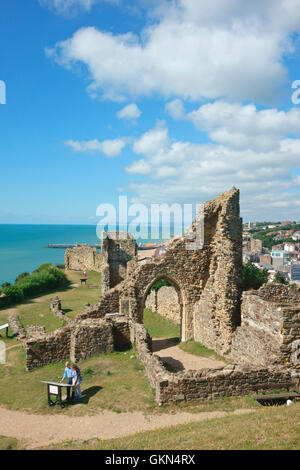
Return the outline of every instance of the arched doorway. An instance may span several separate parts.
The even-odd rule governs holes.
[[[161,324],[166,328],[173,323],[179,325],[178,335],[180,342],[184,336],[183,331],[184,305],[184,299],[182,290],[176,281],[172,277],[165,275],[159,275],[152,280],[147,286],[142,297],[140,308],[140,318],[144,324],[144,312],[147,313],[146,307],[151,309],[156,316],[161,317]],[[172,331],[177,331],[177,328],[171,328]],[[173,308],[173,312],[169,310]]]

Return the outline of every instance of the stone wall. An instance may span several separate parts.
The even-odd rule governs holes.
[[[72,321],[64,314],[66,313],[62,310],[61,301],[58,297],[59,296],[57,296],[52,299],[50,304],[50,308],[53,314],[59,318],[61,320],[65,322],[67,322]]]
[[[165,368],[161,359],[152,354],[151,345],[151,339],[143,325],[135,323],[131,323],[132,333],[132,338],[135,342],[138,357],[145,367],[145,371],[151,385],[155,390],[155,396],[158,403],[163,404],[181,401],[191,401],[199,399],[208,400],[226,396],[236,396],[262,392],[269,390],[285,390],[295,386],[295,380],[290,371],[276,368],[254,368],[238,366],[233,364],[211,370],[207,369],[203,369],[196,371],[186,371],[175,373],[168,372]]]
[[[97,248],[87,245],[79,245],[72,248],[67,249],[65,253],[64,260],[65,267],[67,270],[84,271],[92,271],[101,272],[102,266],[102,254],[98,253]]]
[[[175,238],[168,248],[159,258],[145,262],[132,271],[128,277],[113,289],[104,294],[98,305],[99,315],[117,311],[127,314],[137,322],[142,322],[146,298],[154,284],[161,279],[167,280],[176,289],[182,309],[182,339],[185,341],[193,338],[198,341],[222,354],[230,349],[233,332],[240,323],[241,279],[242,263],[242,227],[239,211],[239,190],[233,189],[204,204],[203,212],[204,222],[204,245],[199,247],[196,242],[195,247],[191,249],[192,237],[196,240],[199,233],[199,225],[197,219],[183,236]],[[119,297],[119,307],[115,308]]]
[[[21,339],[25,338],[26,336],[26,334],[19,320],[19,316],[15,314],[8,316],[8,324],[14,336],[16,336]]]
[[[27,339],[25,344],[26,350],[26,366],[27,370],[31,370],[35,368],[44,366],[53,363],[63,361],[69,358],[70,354],[71,335],[72,327],[72,323],[67,326],[60,328],[52,333],[39,338],[34,337]]]
[[[105,352],[105,353],[113,351],[114,345],[112,329],[112,325],[104,320],[102,319],[87,319],[89,320],[84,320],[76,325],[72,331],[71,340],[70,357],[72,362],[78,362],[100,353]]]
[[[133,271],[137,260],[137,245],[135,240],[130,233],[121,231],[117,232],[108,232],[104,230],[102,233],[101,250],[103,259],[101,272],[102,274],[102,293],[106,292],[127,278],[127,273]],[[127,266],[130,262],[130,266],[127,272]]]
[[[179,302],[178,295],[175,289],[171,286],[162,286],[160,289],[151,291],[146,300],[145,307],[165,318],[172,321],[177,324],[181,324],[181,308]]]
[[[296,350],[295,345],[299,350],[300,344],[300,289],[278,284],[267,284],[257,291],[249,291],[244,293],[241,312],[242,316],[242,322],[240,327],[236,331],[233,337],[231,355],[231,359],[240,364],[252,364],[258,366],[284,366],[300,370],[300,365],[293,362],[292,358]]]
[[[67,360],[69,357],[73,362],[77,362],[103,352],[109,352],[114,349],[118,350],[130,345],[130,337],[129,318],[120,316],[109,315],[104,319],[87,319],[70,323],[65,327],[59,328],[54,332],[46,335],[43,330],[38,331],[35,326],[31,331],[34,335],[29,335],[25,342],[26,354],[26,369],[30,370],[53,363]]]

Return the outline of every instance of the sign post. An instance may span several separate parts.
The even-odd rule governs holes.
[[[65,388],[67,389],[67,402],[70,402],[70,396],[72,385],[60,383],[44,381],[41,382],[47,384],[47,392],[48,404],[49,406],[53,406],[59,403],[61,407],[62,408],[66,407],[65,406],[62,400],[62,389]],[[55,396],[57,400],[53,401],[51,398],[51,396]]]

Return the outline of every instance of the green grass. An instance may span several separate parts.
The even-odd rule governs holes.
[[[130,450],[134,449],[145,450],[201,450],[205,449],[212,450],[242,450],[299,449],[300,429],[300,403],[287,407],[265,407],[245,415],[230,415],[225,417],[162,429],[156,429],[122,438],[110,440],[96,440],[77,443],[70,442],[51,447],[57,449]]]
[[[218,355],[215,351],[206,347],[200,343],[196,342],[193,340],[188,340],[190,341],[180,343],[179,346],[182,350],[188,353],[199,356],[218,360],[222,361],[226,360],[222,356]]]
[[[88,302],[92,305],[96,303],[101,295],[100,286],[101,274],[96,272],[87,272],[88,280],[86,286],[80,286],[80,279],[82,276],[82,272],[72,271],[67,273],[68,277],[73,286],[75,283],[79,287],[72,287],[72,286],[48,293],[34,298],[14,307],[0,310],[0,325],[6,323],[9,315],[12,313],[17,313],[25,329],[27,325],[41,325],[46,327],[46,332],[50,332],[62,326],[63,322],[52,314],[50,308],[50,304],[51,300],[54,296],[58,295],[62,302],[62,307],[68,317],[72,319],[84,309],[84,304]]]
[[[19,444],[17,440],[17,439],[6,437],[0,435],[0,451],[5,450],[16,450],[19,448]]]
[[[143,322],[151,337],[154,338],[176,338],[180,336],[180,326],[171,321],[164,318],[148,309],[144,309],[144,315]]]
[[[82,389],[84,393],[84,397],[81,403],[75,406],[69,406],[62,410],[59,406],[51,408],[47,406],[46,385],[41,383],[42,380],[58,381],[62,377],[64,369],[64,362],[49,365],[29,372],[25,372],[25,352],[20,345],[7,351],[7,363],[0,366],[0,404],[12,409],[23,410],[41,414],[50,414],[63,413],[73,415],[80,415],[90,413],[98,413],[100,409],[108,409],[118,412],[123,412],[137,410],[152,410],[155,406],[154,395],[145,376],[143,368],[138,361],[133,350],[102,354],[81,362],[80,366],[83,377]]]

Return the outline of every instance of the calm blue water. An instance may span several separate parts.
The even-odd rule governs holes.
[[[55,264],[64,262],[64,249],[48,249],[44,247],[50,243],[86,243],[91,244],[100,243],[96,233],[96,226],[44,225],[0,225],[0,284],[6,281],[13,282],[18,275],[24,271],[31,272],[44,262],[51,262]]]
[[[0,284],[6,281],[12,283],[19,274],[23,272],[31,272],[44,262],[51,262],[55,264],[64,263],[64,249],[54,249],[44,248],[50,243],[64,243],[68,244],[79,243],[95,244],[101,242],[97,236],[95,225],[0,225]],[[150,242],[151,239],[139,239],[138,243]],[[159,240],[152,240],[156,242]]]

